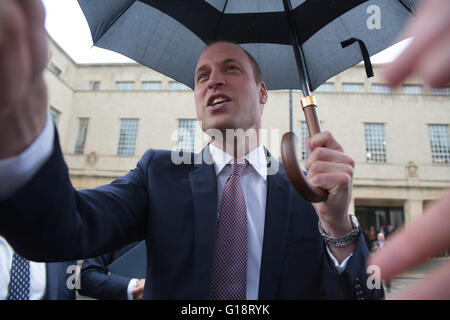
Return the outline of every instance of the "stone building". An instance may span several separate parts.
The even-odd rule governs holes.
[[[425,87],[419,79],[411,78],[401,87],[391,92],[379,75],[381,66],[374,65],[375,77],[367,80],[363,66],[358,65],[330,79],[315,92],[323,129],[331,131],[355,162],[353,198],[351,208],[357,215],[363,227],[373,226],[377,229],[390,223],[396,228],[422,214],[424,208],[429,202],[439,198],[445,189],[450,187],[450,149],[449,134],[450,112],[450,88],[435,90]],[[148,148],[193,150],[198,152],[208,141],[197,125],[194,101],[192,90],[152,70],[137,64],[78,64],[49,37],[51,56],[45,75],[49,91],[49,105],[53,118],[57,125],[64,156],[69,168],[73,185],[78,189],[95,187],[109,182],[133,168]],[[295,133],[299,136],[298,155],[304,157],[303,139],[306,133],[303,113],[299,105],[300,91],[292,92],[293,111],[290,117],[290,93],[286,91],[269,91],[269,100],[265,107],[262,127],[268,131],[266,145],[277,158],[280,154],[280,141],[283,133],[289,131],[291,122]]]

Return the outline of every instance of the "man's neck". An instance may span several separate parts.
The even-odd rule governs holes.
[[[260,145],[259,135],[256,135],[256,138],[250,138],[246,136],[242,137],[237,137],[225,138],[223,142],[213,137],[211,139],[211,144],[228,154],[235,158],[240,159],[254,150]]]

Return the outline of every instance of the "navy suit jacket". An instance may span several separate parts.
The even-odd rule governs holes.
[[[87,259],[83,262],[81,270],[81,287],[78,291],[82,295],[103,300],[128,300],[127,293],[128,285],[132,278],[110,273],[108,266],[117,259],[141,242],[135,242],[124,247],[117,251],[93,258]]]
[[[191,163],[176,164],[171,160],[171,151],[153,150],[147,151],[133,170],[109,184],[90,190],[77,191],[71,185],[67,167],[63,159],[58,139],[55,139],[54,151],[50,158],[30,181],[10,198],[0,203],[0,232],[17,251],[24,256],[37,261],[60,261],[93,257],[117,250],[127,244],[145,239],[147,244],[147,276],[143,299],[209,299],[215,247],[218,202],[216,174],[213,164],[195,161],[199,155],[190,154]],[[267,176],[267,197],[259,291],[259,299],[327,299],[380,298],[383,294],[382,290],[369,289],[365,286],[367,277],[365,263],[369,253],[363,238],[359,238],[354,252],[343,274],[339,275],[330,263],[317,227],[318,218],[311,204],[302,199],[290,184],[281,164],[278,174]],[[208,158],[209,152],[207,147],[200,155]]]

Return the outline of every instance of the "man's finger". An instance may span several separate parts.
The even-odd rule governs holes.
[[[313,151],[318,147],[323,147],[335,150],[340,152],[344,152],[343,148],[329,131],[325,131],[311,137],[307,136],[304,143],[309,144],[309,148]]]
[[[377,265],[381,270],[381,276],[385,279],[390,279],[397,274],[418,265],[429,258],[438,254],[443,250],[447,249],[450,245],[450,191],[443,198],[426,210],[422,216],[409,224],[405,229],[394,234],[381,250],[375,253],[368,263],[368,265]]]
[[[314,187],[330,191],[337,188],[341,188],[345,187],[346,188],[351,189],[352,179],[350,175],[343,173],[323,173],[317,174],[315,176],[308,180]]]
[[[308,177],[312,177],[318,174],[329,173],[344,173],[350,176],[351,178],[353,175],[353,167],[347,164],[340,163],[336,163],[321,161],[313,161],[308,171]]]
[[[317,161],[340,163],[354,167],[354,163],[353,159],[342,152],[327,148],[322,147],[318,147],[309,155],[305,163],[305,169],[308,170],[310,169],[312,164]]]
[[[144,290],[144,287],[142,286],[137,288],[136,288],[131,291],[131,295],[136,299],[138,299],[138,296],[142,295]]]

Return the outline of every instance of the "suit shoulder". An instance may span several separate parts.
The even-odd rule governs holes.
[[[139,161],[137,166],[143,168],[148,168],[149,166],[156,167],[168,167],[166,166],[173,167],[171,166],[189,165],[194,164],[198,155],[198,154],[190,152],[176,151],[171,150],[155,149],[148,149]]]

